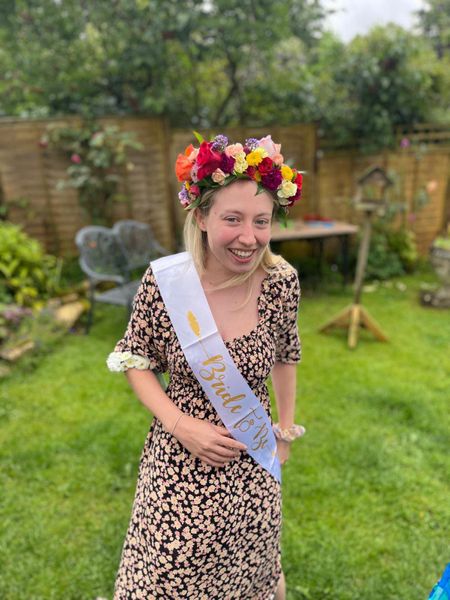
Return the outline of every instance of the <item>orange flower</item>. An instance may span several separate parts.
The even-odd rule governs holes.
[[[191,161],[186,154],[179,154],[177,158],[175,166],[175,170],[178,181],[182,182],[190,179],[192,166],[192,162]]]

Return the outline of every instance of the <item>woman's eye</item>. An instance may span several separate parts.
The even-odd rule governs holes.
[[[238,221],[237,217],[227,217],[224,219],[228,222],[234,223]]]
[[[261,219],[255,222],[258,226],[262,226],[264,227],[269,225],[269,221],[265,219]]]

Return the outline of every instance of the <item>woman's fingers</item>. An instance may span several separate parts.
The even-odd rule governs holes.
[[[235,448],[239,450],[245,450],[247,449],[246,445],[236,440],[232,437],[230,432],[224,427],[214,425],[214,427],[218,433],[220,433],[222,437],[227,437],[226,441],[218,443],[225,446]]]
[[[222,448],[218,448],[208,452],[208,457],[214,460],[222,461],[226,458],[226,462],[231,459],[236,458],[239,454],[239,453],[231,451],[227,451],[226,449]]]

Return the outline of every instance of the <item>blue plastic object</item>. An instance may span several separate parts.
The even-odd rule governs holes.
[[[442,576],[439,582],[434,586],[428,599],[429,600],[450,600],[450,563],[448,563]]]

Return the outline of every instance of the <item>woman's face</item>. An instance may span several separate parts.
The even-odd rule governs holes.
[[[242,180],[220,189],[215,195],[208,216],[203,216],[197,209],[196,216],[199,228],[207,233],[207,252],[206,269],[222,274],[228,277],[250,271],[258,264],[265,249],[270,241],[273,206],[273,200],[266,191],[256,195],[257,188],[255,182],[248,180]]]

